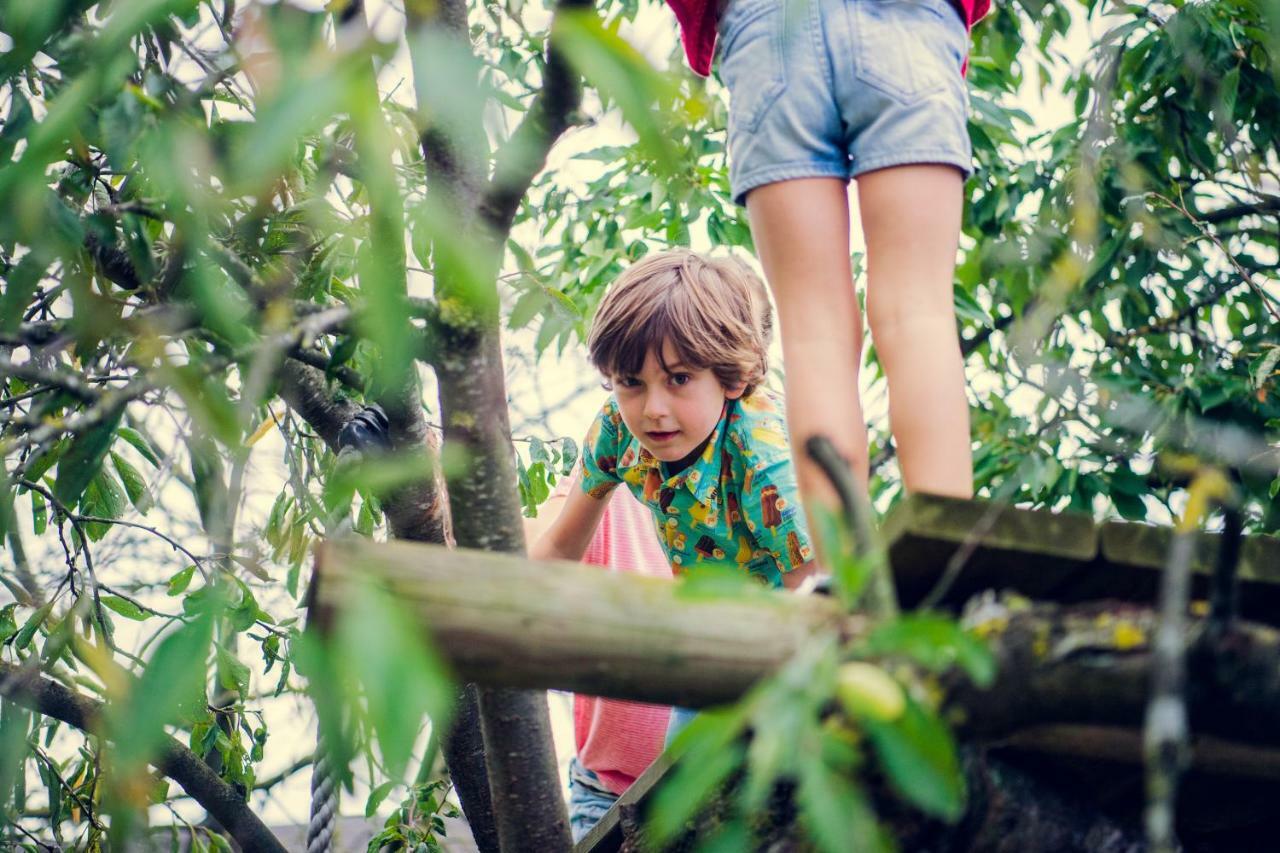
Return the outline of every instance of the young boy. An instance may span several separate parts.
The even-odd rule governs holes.
[[[720,73],[730,93],[728,147],[733,200],[746,205],[758,253],[778,304],[787,374],[788,414],[801,490],[810,505],[833,506],[835,493],[802,449],[807,438],[821,433],[833,441],[865,484],[868,474],[867,440],[858,391],[863,326],[851,276],[847,182],[855,177],[867,252],[869,325],[889,385],[890,418],[906,489],[965,497],[973,493],[967,399],[953,305],[952,280],[963,206],[963,186],[971,161],[963,71],[968,50],[968,29],[989,9],[990,0],[667,0],[680,23],[687,56],[696,73],[709,74],[718,34]]]
[[[669,569],[678,575],[710,565],[732,566],[775,586],[794,587],[813,572],[812,548],[798,504],[779,401],[759,386],[766,374],[773,319],[763,284],[749,268],[733,260],[713,260],[685,250],[646,257],[623,274],[600,303],[589,340],[589,355],[613,393],[584,440],[581,483],[570,488],[557,517],[528,550],[531,558],[580,559],[602,549],[599,533],[617,523],[635,504],[610,493],[624,483],[653,521]],[[575,732],[579,752],[571,769],[570,815],[578,839],[603,815],[619,791],[618,778],[599,769],[625,762],[642,770],[691,714],[683,709],[654,709],[575,697]],[[632,531],[629,548],[646,544]],[[615,558],[606,560],[612,569],[621,567]]]
[[[569,818],[573,839],[579,842],[662,751],[673,710],[667,706],[575,694],[572,701],[575,754],[569,765]],[[671,579],[672,573],[655,535],[651,512],[625,489],[611,493],[601,521],[582,561],[611,571]],[[562,480],[534,519],[526,519],[526,534],[532,542],[558,512],[570,493],[580,490],[577,476]]]
[[[590,429],[583,448],[581,487],[569,495],[558,517],[530,549],[530,558],[581,559],[601,519],[609,493],[623,483],[652,513],[663,550],[676,575],[713,565],[736,568],[776,587],[793,588],[814,572],[812,545],[799,507],[780,401],[759,385],[766,377],[769,310],[760,280],[745,266],[732,260],[710,259],[685,250],[647,256],[621,275],[601,302],[589,338],[590,357],[613,393]]]

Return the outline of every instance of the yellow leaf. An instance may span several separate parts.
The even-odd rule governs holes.
[[[272,428],[278,424],[278,420],[273,410],[269,408],[267,417],[246,440],[245,447],[252,447],[268,433]]]

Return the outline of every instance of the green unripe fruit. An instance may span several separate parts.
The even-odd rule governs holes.
[[[906,707],[906,699],[902,687],[879,667],[868,663],[855,661],[842,664],[837,673],[836,695],[847,712],[856,718],[872,719],[882,722],[893,722],[902,716]]]

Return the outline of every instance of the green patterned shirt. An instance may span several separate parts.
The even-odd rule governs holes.
[[[677,575],[708,565],[736,567],[775,587],[782,586],[782,575],[813,560],[812,546],[800,505],[780,397],[759,388],[749,397],[728,401],[702,455],[686,469],[669,477],[665,465],[643,448],[624,423],[615,400],[611,397],[595,420],[585,440],[582,458],[582,489],[601,499],[622,482],[654,513],[659,539]]]

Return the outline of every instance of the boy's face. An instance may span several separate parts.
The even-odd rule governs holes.
[[[719,421],[725,401],[740,397],[744,388],[725,389],[710,369],[696,369],[683,365],[674,347],[668,342],[663,343],[663,359],[668,367],[665,371],[655,353],[649,352],[639,374],[609,377],[624,422],[643,447],[664,463],[680,462],[700,449]]]

